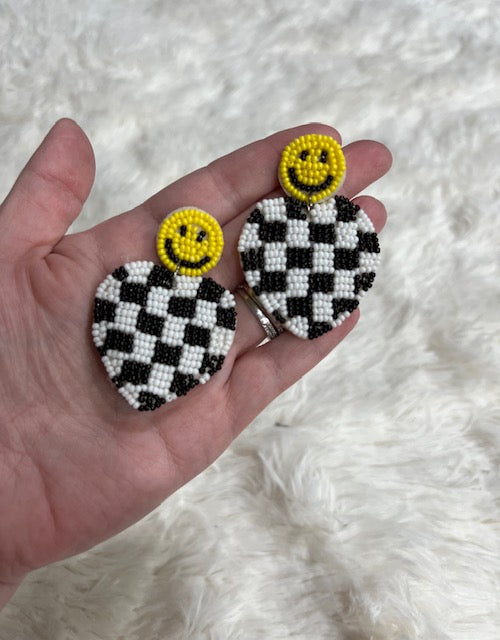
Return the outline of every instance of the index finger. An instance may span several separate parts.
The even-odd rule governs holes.
[[[278,164],[284,147],[297,136],[315,132],[331,136],[340,142],[340,135],[335,129],[323,124],[308,124],[285,130],[250,144],[222,157],[169,185],[132,210],[109,219],[89,230],[98,249],[108,267],[138,259],[155,259],[155,239],[159,224],[170,211],[189,205],[206,211],[224,225],[278,187]]]
[[[278,174],[277,169],[282,151],[291,140],[307,133],[317,133],[331,136],[340,143],[341,139],[339,133],[332,127],[318,123],[293,127],[247,145],[216,160],[204,167],[182,178],[163,189],[140,205],[147,209],[157,222],[161,221],[169,211],[190,204],[205,210],[216,218],[222,225],[278,186]]]

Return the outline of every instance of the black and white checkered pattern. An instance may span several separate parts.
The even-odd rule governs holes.
[[[152,262],[139,261],[126,264],[118,268],[99,285],[96,293],[92,334],[108,375],[119,391],[133,407],[141,411],[152,410],[185,394],[196,385],[207,382],[214,373],[220,369],[233,341],[236,325],[235,299],[230,292],[210,278],[176,275]]]
[[[360,298],[372,285],[379,262],[379,244],[372,222],[362,210],[345,197],[335,196],[313,206],[309,213],[303,204],[291,198],[279,198],[264,200],[258,204],[243,227],[238,246],[242,267],[248,284],[259,298],[264,308],[283,326],[299,337],[312,339],[321,335],[342,323],[358,306]]]

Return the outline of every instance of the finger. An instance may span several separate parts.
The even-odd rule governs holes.
[[[237,150],[188,175],[162,190],[137,208],[102,223],[89,231],[107,266],[139,259],[156,259],[155,238],[159,224],[169,212],[186,205],[191,205],[201,208],[215,217],[221,225],[251,206],[278,187],[278,163],[283,148],[295,137],[310,132],[324,133],[340,141],[340,137],[336,129],[320,124],[309,124],[282,131]]]
[[[1,208],[0,215],[0,253],[16,259],[35,248],[39,248],[47,254],[66,232],[69,226],[79,214],[93,183],[95,172],[94,155],[89,141],[78,125],[70,119],[62,119],[54,125],[21,173]]]
[[[353,328],[360,316],[357,309],[338,327],[320,337],[313,340],[303,340],[287,332],[263,346],[249,351],[235,361],[228,383],[228,402],[232,415],[237,417],[237,432],[247,424],[271,401],[300,378],[322,360]]]
[[[246,351],[255,347],[266,337],[263,329],[260,323],[239,295],[236,295],[237,305],[236,309],[238,318],[237,329],[234,343],[234,347],[231,353],[232,358],[235,359],[240,356]],[[382,229],[386,220],[386,210],[383,204],[375,198],[368,196],[362,196],[352,200],[365,211],[372,221],[378,234]],[[243,275],[239,262],[239,257],[233,256],[234,264],[231,269],[235,272],[239,272],[239,276],[235,275],[231,286],[224,284],[229,288],[234,289],[243,282]]]
[[[317,125],[305,125],[307,126],[279,133],[255,144],[271,145],[271,150],[268,149],[267,172],[249,180],[251,162],[245,162],[245,158],[250,145],[225,157],[236,156],[240,158],[233,165],[234,174],[242,173],[240,178],[251,190],[250,195],[235,205],[232,211],[227,202],[221,201],[218,210],[226,215],[227,220],[223,227],[226,247],[222,261],[211,274],[216,278],[220,275],[224,278],[226,274],[233,273],[236,240],[251,208],[261,199],[283,195],[282,189],[278,189],[278,168],[280,154],[289,139]],[[153,215],[143,211],[141,207],[111,219],[95,227],[90,231],[108,269],[120,264],[139,259],[156,260],[155,239],[159,222],[167,212],[179,206],[180,200],[167,206]],[[351,188],[363,189],[383,175],[390,168],[391,155],[383,145],[369,141],[345,146],[345,150],[349,171],[353,174],[346,193],[351,197],[355,195]],[[193,203],[186,194],[186,200],[180,205],[193,204],[213,214],[214,205],[202,195],[198,201]],[[203,182],[202,174],[207,170],[203,169],[183,179],[191,183],[195,175]],[[163,201],[168,197],[164,194],[170,187],[161,192]],[[221,281],[226,286],[230,286],[230,281]],[[283,140],[283,134],[287,134],[287,139]]]
[[[362,140],[351,143],[344,148],[344,152],[346,160],[346,177],[339,193],[351,199],[376,180],[380,178],[388,172],[392,164],[392,155],[385,145],[375,141],[367,140]]]
[[[331,136],[340,142],[340,134],[334,129],[324,124],[314,123],[285,130],[245,146],[212,162],[205,167],[194,172],[163,189],[145,202],[143,206],[153,215],[157,222],[161,221],[169,211],[188,204],[199,207],[207,211],[223,224],[240,212],[250,206],[264,194],[269,193],[278,186],[278,164],[284,147],[293,139],[307,133],[318,133]]]

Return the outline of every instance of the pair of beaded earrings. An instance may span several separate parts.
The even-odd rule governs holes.
[[[160,225],[155,246],[163,266],[147,261],[131,262],[117,268],[98,287],[95,298],[92,336],[109,377],[132,407],[141,411],[153,410],[206,382],[221,368],[233,341],[236,327],[235,299],[232,293],[204,274],[219,261],[224,246],[222,230],[216,220],[199,208],[187,207],[171,212]],[[243,227],[238,244],[238,251],[248,290],[267,321],[279,331],[284,328],[301,338],[313,339],[340,325],[358,306],[360,297],[371,287],[379,261],[379,246],[374,227],[366,214],[346,198],[334,195],[343,183],[346,167],[340,144],[328,136],[311,134],[293,140],[284,150],[279,167],[279,181],[287,196],[264,200],[256,205]]]

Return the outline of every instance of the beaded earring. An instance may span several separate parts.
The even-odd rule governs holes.
[[[372,223],[366,214],[346,197],[334,195],[345,179],[346,163],[341,147],[333,138],[325,135],[309,134],[293,140],[283,151],[278,172],[280,184],[288,196],[264,200],[258,203],[243,227],[239,240],[238,251],[246,281],[266,312],[280,325],[301,338],[313,339],[340,325],[359,305],[359,299],[372,285],[379,262],[379,242]]]
[[[197,385],[207,382],[221,367],[233,341],[236,325],[235,299],[231,293],[212,279],[201,275],[217,264],[222,252],[224,244],[222,230],[216,220],[207,213],[194,207],[185,207],[169,213],[160,226],[156,241],[157,251],[163,266],[147,261],[131,262],[117,268],[98,286],[95,298],[92,331],[93,339],[109,377],[129,404],[140,411],[152,410],[185,394]]]

